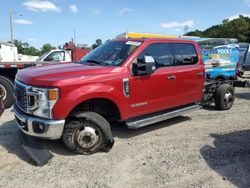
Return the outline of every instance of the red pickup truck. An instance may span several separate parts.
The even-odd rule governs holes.
[[[201,102],[205,100],[211,102],[215,102],[216,107],[221,110],[230,109],[234,101],[234,83],[230,81],[217,81],[205,80],[205,71],[198,45],[192,41],[174,39],[118,39],[107,42],[90,53],[79,62],[49,65],[38,67],[32,67],[18,72],[15,82],[15,90],[16,100],[14,108],[17,123],[19,127],[25,134],[46,139],[62,139],[67,148],[77,153],[88,154],[103,150],[108,151],[114,143],[110,127],[110,123],[117,121],[125,122],[129,128],[134,129],[174,117],[189,111],[201,108]]]

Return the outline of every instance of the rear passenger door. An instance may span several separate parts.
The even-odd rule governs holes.
[[[176,92],[176,96],[179,100],[178,101],[178,105],[184,105],[190,103],[197,102],[201,100],[203,93],[204,83],[205,71],[203,63],[201,59],[199,59],[198,54],[194,45],[190,43],[174,43],[173,45],[174,57],[174,65],[176,68],[176,74],[175,72],[176,80],[176,86],[175,88]]]

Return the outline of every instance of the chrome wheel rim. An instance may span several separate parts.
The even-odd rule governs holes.
[[[228,107],[232,104],[233,100],[233,94],[230,92],[226,92],[224,98],[225,105]]]
[[[96,128],[92,126],[86,125],[87,126],[80,127],[75,131],[74,138],[78,145],[84,150],[91,150],[96,148],[100,145],[101,141],[101,135],[100,131]]]
[[[4,98],[2,99],[5,100],[7,95],[7,91],[5,87],[1,84],[0,85],[0,98]]]

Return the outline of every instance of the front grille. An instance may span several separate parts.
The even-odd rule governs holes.
[[[28,104],[28,98],[27,96],[28,86],[25,85],[17,81],[15,83],[15,91],[16,99],[16,103],[22,111],[27,112]]]

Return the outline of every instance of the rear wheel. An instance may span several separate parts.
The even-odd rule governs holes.
[[[0,76],[0,98],[3,98],[4,103],[4,107],[7,108],[11,107],[14,102],[14,89],[13,84],[9,79],[2,76]]]
[[[227,110],[231,108],[234,102],[235,98],[234,91],[234,87],[228,84],[224,84],[220,86],[219,87],[216,92],[214,98],[216,108],[220,110]]]
[[[241,66],[240,66],[237,71],[237,75],[240,77],[243,77],[245,71],[243,67]]]
[[[100,150],[105,151],[109,151],[112,147],[114,142],[113,139],[111,132],[109,123],[101,116],[99,114],[92,112],[86,112],[79,115],[78,115],[76,119],[72,119],[66,122],[64,131],[62,139],[66,147],[70,150],[76,153],[85,154],[91,154],[100,151]]]

